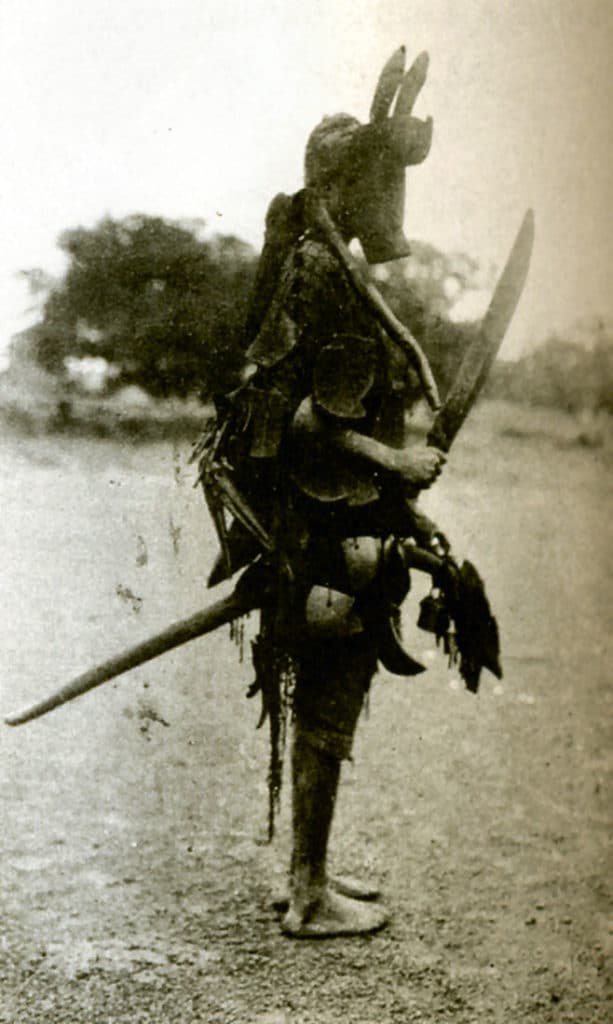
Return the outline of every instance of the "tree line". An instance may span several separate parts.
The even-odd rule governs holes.
[[[103,358],[114,371],[109,377],[109,388],[136,384],[157,397],[184,396],[230,382],[242,360],[242,327],[258,258],[253,248],[234,236],[222,235],[204,239],[200,222],[183,223],[145,215],[134,215],[118,220],[107,217],[93,228],[78,227],[64,232],[57,243],[69,258],[65,276],[52,286],[43,307],[42,317],[23,340],[35,361],[52,375],[65,376],[68,359]]]
[[[139,213],[119,220],[107,217],[92,228],[76,227],[64,232],[57,242],[68,258],[67,270],[60,281],[51,282],[39,269],[24,271],[33,293],[46,292],[40,321],[14,341],[14,348],[27,349],[29,358],[58,378],[67,378],[69,362],[90,357],[102,358],[109,366],[108,389],[135,384],[157,397],[198,395],[204,398],[237,384],[245,349],[244,325],[258,258],[255,249],[234,235],[205,235],[203,221],[172,221]],[[595,321],[587,344],[553,334],[516,363],[497,363],[488,382],[488,395],[534,404],[555,406],[573,412],[583,408],[613,410],[613,335],[610,325]],[[378,284],[395,313],[416,333],[444,385],[455,372],[453,333],[475,331],[476,325],[452,325],[448,318],[459,297],[484,284],[477,262],[464,253],[446,254],[426,242],[415,242],[410,259],[378,269]]]
[[[503,398],[521,404],[557,408],[574,414],[586,410],[596,413],[603,411],[613,415],[613,329],[607,321],[595,319],[587,328],[581,341],[553,333],[534,349],[515,362],[496,362],[487,384],[486,394],[491,397]]]

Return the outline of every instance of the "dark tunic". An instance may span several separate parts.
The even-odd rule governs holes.
[[[308,730],[314,744],[341,758],[350,754],[355,725],[377,663],[377,637],[367,622],[358,634],[333,638],[308,629],[303,608],[311,585],[329,581],[332,563],[341,564],[339,543],[343,538],[391,534],[392,481],[375,481],[371,472],[357,472],[323,445],[302,446],[290,438],[290,424],[300,403],[310,395],[329,427],[346,426],[394,445],[402,443],[405,410],[417,387],[404,356],[397,351],[350,284],[341,265],[323,242],[306,230],[288,250],[271,299],[247,354],[256,371],[224,408],[230,422],[224,455],[236,469],[236,479],[250,504],[273,537],[279,564],[291,566],[292,586],[279,582],[279,602],[286,606],[266,613],[265,626],[292,654],[296,678],[294,712]],[[401,514],[406,519],[406,503],[399,502],[396,511]],[[234,535],[244,542],[240,526]]]

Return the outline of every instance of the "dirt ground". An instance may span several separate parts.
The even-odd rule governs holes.
[[[406,621],[415,654],[425,657],[431,669],[416,681],[378,675],[342,787],[332,842],[333,867],[376,879],[394,916],[389,930],[370,938],[302,943],[282,938],[269,899],[283,883],[289,843],[287,786],[278,837],[272,848],[261,845],[266,813],[266,736],[254,729],[259,709],[244,699],[251,672],[225,631],[180,649],[33,723],[14,729],[0,726],[1,859],[0,1022],[71,1024],[305,1024],[413,1022],[562,1022],[602,1024],[613,1019],[611,873],[612,690],[611,685],[613,449],[578,444],[576,422],[491,404],[479,408],[457,443],[444,476],[426,503],[452,540],[457,555],[473,558],[484,576],[501,627],[504,681],[486,677],[476,698],[465,691],[428,639]],[[204,579],[213,554],[213,537],[182,446],[6,437],[0,442],[2,588],[0,708],[4,714],[51,690],[77,672],[201,607],[208,599]]]

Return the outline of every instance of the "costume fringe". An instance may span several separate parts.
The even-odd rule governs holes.
[[[273,669],[274,683],[278,693],[278,701],[275,714],[270,714],[270,754],[268,778],[268,794],[269,798],[267,838],[269,843],[273,841],[275,829],[275,820],[280,811],[283,769],[288,725],[291,720],[296,679],[295,665],[290,655],[284,652],[277,656]]]

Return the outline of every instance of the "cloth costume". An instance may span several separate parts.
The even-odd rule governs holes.
[[[261,630],[254,652],[257,684],[269,713],[280,713],[284,675],[291,664],[291,693],[284,694],[311,745],[339,759],[350,757],[356,723],[380,655],[380,626],[390,609],[385,552],[393,535],[426,537],[435,529],[391,479],[376,478],[331,455],[324,443],[319,453],[316,444],[304,448],[292,435],[291,422],[301,403],[310,398],[331,430],[346,426],[397,447],[403,444],[405,411],[420,393],[413,371],[351,286],[334,253],[301,216],[299,195],[274,200],[249,322],[253,339],[246,355],[255,370],[243,386],[218,402],[218,416],[201,462],[203,484],[218,525],[223,532],[211,464],[230,467],[231,480],[271,543],[265,551],[243,517],[236,517],[222,542],[227,556],[219,559],[210,577],[211,584],[254,560],[267,567],[270,601],[262,611]],[[280,786],[280,756],[272,756],[271,773],[273,792]],[[402,599],[408,586],[403,572],[404,591],[392,597]]]

